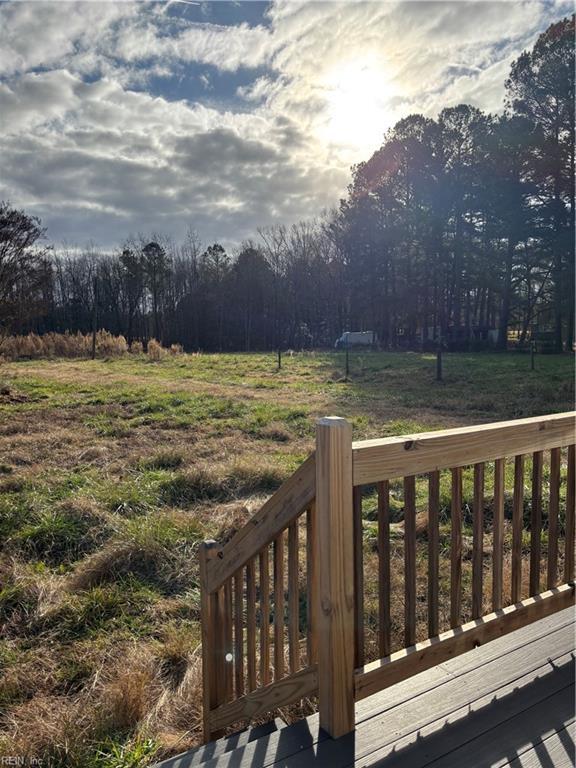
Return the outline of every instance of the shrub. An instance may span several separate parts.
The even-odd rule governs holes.
[[[23,336],[5,336],[0,339],[0,353],[8,359],[61,357],[68,358],[81,358],[90,356],[92,349],[92,334],[51,333],[40,335],[33,333]],[[123,336],[115,336],[105,330],[99,330],[96,336],[96,352],[99,357],[122,356],[129,350],[126,340]]]
[[[143,345],[141,341],[133,341],[129,349],[130,353],[135,354],[143,354],[144,350],[144,349]]]
[[[57,357],[72,358],[83,358],[90,357],[92,352],[92,334],[72,333],[55,333],[51,332],[41,335],[31,333],[20,336],[0,336],[0,357],[9,360],[28,358],[32,359]],[[133,341],[130,347],[123,335],[115,336],[103,328],[96,333],[96,356],[101,357],[116,357],[125,355],[129,352],[133,354],[142,354],[144,350],[142,342],[138,341]],[[183,353],[183,347],[179,344],[172,344],[168,351],[157,340],[151,339],[148,343],[147,351],[150,359],[156,361],[160,360],[168,353],[175,356]]]
[[[156,362],[162,360],[166,353],[166,352],[158,341],[154,339],[150,339],[147,346],[147,352],[149,359]]]
[[[97,333],[96,342],[96,350],[99,355],[104,356],[121,356],[127,353],[128,347],[126,340],[123,336],[114,336],[107,331],[102,330]]]

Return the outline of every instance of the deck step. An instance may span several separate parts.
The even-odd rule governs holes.
[[[150,768],[194,768],[201,765],[207,761],[242,747],[251,742],[287,727],[283,720],[278,718],[263,724],[257,725],[219,739],[197,748],[183,753],[155,764]]]

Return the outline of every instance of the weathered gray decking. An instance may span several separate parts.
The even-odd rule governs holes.
[[[211,768],[264,768],[269,765],[278,768],[424,768],[465,768],[503,766],[514,768],[571,768],[575,765],[574,744],[574,611],[569,609],[506,636],[412,678],[356,704],[356,732],[334,742],[320,730],[317,715],[249,741],[249,732],[213,743],[158,764],[163,768],[190,768],[201,765]]]

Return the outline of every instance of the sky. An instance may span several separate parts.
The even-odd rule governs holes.
[[[197,231],[204,243],[220,241],[230,248],[255,235],[258,228],[316,217],[346,194],[351,165],[366,159],[381,145],[385,132],[399,119],[415,111],[434,118],[442,108],[464,102],[494,113],[503,110],[504,81],[511,63],[552,22],[572,13],[572,1],[434,2],[300,2],[293,0],[266,2],[169,2],[0,2],[0,198],[41,218],[52,242],[80,248],[89,243],[108,249],[119,245],[130,235],[168,233],[181,240],[189,227]]]

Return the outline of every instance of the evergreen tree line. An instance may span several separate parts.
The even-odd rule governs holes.
[[[444,342],[453,348],[479,348],[493,343],[504,349],[512,336],[522,345],[537,332],[546,332],[555,350],[571,349],[574,339],[575,114],[574,93],[574,17],[555,23],[514,62],[505,85],[505,111],[496,117],[467,104],[444,109],[435,120],[416,114],[401,120],[386,134],[382,146],[366,161],[354,167],[347,195],[338,208],[313,221],[263,229],[231,255],[218,242],[204,248],[192,229],[181,244],[161,235],[131,238],[113,255],[92,250],[68,253],[39,247],[45,233],[39,220],[4,203],[0,204],[0,329],[8,333],[88,331],[96,326],[126,337],[128,343],[156,338],[165,345],[180,343],[188,350],[245,350],[331,346],[344,330],[375,330],[384,348],[419,348]]]

